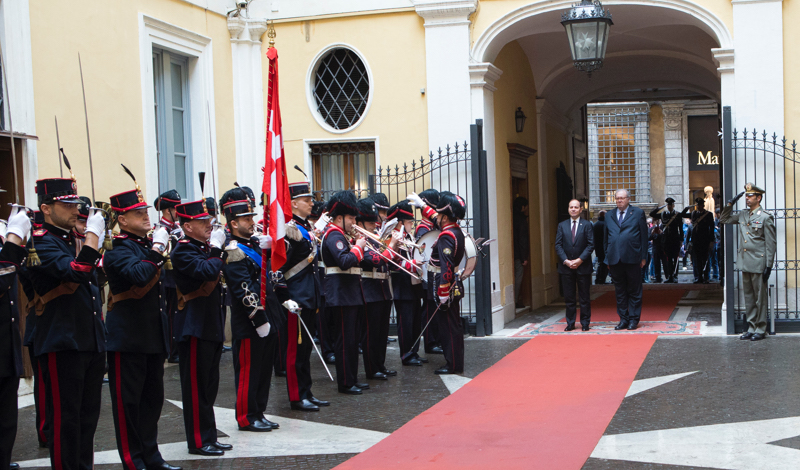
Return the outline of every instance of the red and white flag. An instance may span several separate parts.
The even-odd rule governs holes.
[[[292,219],[291,202],[286,172],[286,168],[282,137],[282,127],[279,102],[278,71],[278,56],[276,48],[270,47],[267,53],[269,61],[267,113],[266,160],[262,190],[268,199],[268,210],[266,203],[264,209],[264,218],[269,220],[268,227],[268,234],[273,238],[271,261],[272,270],[277,270],[286,263],[285,230],[285,224]],[[262,262],[262,274],[267,273],[265,256]],[[266,284],[262,278],[262,291]]]

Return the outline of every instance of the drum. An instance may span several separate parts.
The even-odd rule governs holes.
[[[423,274],[423,279],[427,279],[427,265],[431,257],[433,246],[441,232],[438,230],[433,230],[420,237],[416,242],[420,249],[414,249],[413,257],[416,261],[420,262]],[[477,247],[474,239],[466,230],[462,230],[464,235],[465,245],[465,254],[459,266],[459,270],[463,270],[460,279],[463,280],[471,276],[475,269],[477,262]]]
[[[419,248],[414,248],[413,253],[413,257],[415,261],[419,262],[421,268],[423,280],[427,280],[427,266],[432,254],[432,248],[441,232],[438,230],[432,230],[420,237],[416,242]]]
[[[460,279],[463,280],[471,276],[475,269],[477,262],[477,247],[474,238],[465,230],[463,230],[465,242],[465,254],[460,264],[460,269],[463,269]]]

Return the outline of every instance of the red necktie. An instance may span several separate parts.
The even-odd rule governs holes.
[[[574,244],[576,236],[576,231],[577,221],[573,221],[572,230],[572,241]]]

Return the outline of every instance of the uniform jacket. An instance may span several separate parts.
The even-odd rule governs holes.
[[[276,286],[275,293],[282,302],[290,299],[295,301],[301,307],[305,309],[318,309],[321,303],[319,294],[321,290],[318,272],[316,251],[318,247],[315,240],[310,232],[311,228],[304,219],[293,214],[293,219],[286,226],[286,237],[285,235],[287,261],[284,265],[276,270],[282,272],[284,276],[291,269],[299,263],[307,261],[310,256],[313,261],[295,275]]]
[[[606,227],[604,238],[605,256],[605,262],[609,265],[615,265],[619,263],[630,264],[638,264],[647,259],[648,241],[648,229],[644,213],[641,209],[628,205],[621,227],[619,223],[619,210],[616,208],[608,212],[605,217]]]
[[[463,297],[464,290],[462,282],[457,275],[458,270],[465,253],[464,233],[459,226],[454,223],[443,228],[432,248],[430,264],[441,269],[441,273],[429,273],[429,279],[432,275],[432,288],[428,289],[430,299],[435,299],[440,296],[450,296],[455,299],[459,299]],[[455,288],[452,283],[458,284]]]
[[[692,223],[692,230],[687,238],[694,248],[699,248],[707,250],[710,243],[714,242],[714,216],[710,211],[703,210],[701,211],[692,211],[690,216]],[[689,213],[685,211],[681,213],[682,216],[689,217]]]
[[[390,265],[392,293],[394,300],[417,300],[420,294],[417,290],[421,284],[412,284],[410,275],[393,265]],[[403,246],[405,246],[401,244],[394,250],[403,257],[407,259],[412,259],[410,255]],[[396,259],[395,261],[409,271],[415,272],[413,266],[409,263],[401,259]]]
[[[27,249],[10,242],[5,242],[0,253],[0,377],[19,377],[23,374],[20,328],[20,307],[17,296],[17,280],[20,269],[27,256]]]
[[[171,256],[177,288],[180,293],[186,295],[199,289],[203,283],[219,279],[224,262],[224,253],[221,249],[211,247],[207,244],[185,236],[174,249]],[[184,341],[192,337],[210,341],[220,342],[224,341],[224,334],[225,312],[223,303],[221,283],[218,283],[212,292],[207,297],[199,297],[189,301],[182,310],[176,312],[174,320],[174,333],[176,341]]]
[[[389,284],[390,282],[388,275],[389,274],[388,263],[380,256],[376,250],[380,250],[378,243],[368,238],[367,242],[372,248],[367,249],[360,263],[360,266],[364,272],[381,273],[387,274],[387,279],[362,278],[362,288],[365,302],[369,303],[387,300],[391,300],[392,296]],[[384,252],[384,256],[391,257],[390,253]]]
[[[579,217],[574,243],[572,240],[572,219],[568,218],[558,224],[555,242],[555,249],[558,259],[558,272],[562,274],[567,274],[574,270],[563,264],[565,260],[581,259],[583,262],[576,270],[578,275],[591,275],[592,271],[591,255],[594,248],[594,233],[592,223]]]
[[[268,316],[262,305],[260,297],[261,289],[261,267],[257,260],[243,250],[241,245],[248,249],[256,256],[266,256],[266,251],[263,255],[258,244],[239,237],[231,237],[239,244],[235,249],[227,250],[227,257],[223,270],[231,298],[231,327],[233,339],[259,338],[256,329],[268,322]],[[273,310],[280,310],[280,305],[267,276],[268,285],[266,289],[267,303],[266,308]],[[254,307],[249,305],[254,301],[258,309],[254,311]]]
[[[144,287],[156,277],[160,280],[140,299],[133,298],[116,302],[106,316],[107,338],[107,351],[153,354],[165,354],[168,350],[168,328],[166,306],[166,296],[161,277],[161,269],[164,262],[163,256],[152,249],[152,242],[148,239],[124,231],[113,239],[114,249],[105,253],[103,260],[103,264],[111,293],[117,295],[130,290],[133,286]]]
[[[33,232],[36,250],[42,265],[28,268],[29,278],[37,295],[43,296],[64,282],[78,283],[75,293],[63,295],[46,304],[42,315],[36,318],[36,324],[34,336],[34,352],[37,356],[48,353],[62,351],[105,352],[105,329],[102,317],[101,294],[95,278],[95,270],[101,254],[96,250],[85,245],[76,258],[74,235],[55,226],[45,223],[42,228]]]
[[[750,210],[746,209],[735,214],[732,213],[734,207],[726,205],[720,213],[720,223],[727,224],[739,224],[739,244],[736,265],[742,272],[761,273],[768,267],[773,266],[777,247],[776,230],[772,214],[759,207],[751,214]]]
[[[327,268],[337,267],[342,270],[347,270],[354,267],[358,267],[364,255],[360,248],[349,243],[341,229],[335,225],[331,225],[323,237],[322,246],[323,260]],[[325,289],[326,306],[355,306],[364,305],[364,300],[361,282],[361,276],[357,274],[326,274]]]

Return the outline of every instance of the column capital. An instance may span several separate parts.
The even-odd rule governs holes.
[[[735,58],[734,49],[711,48],[711,51],[714,59],[717,64],[717,69],[719,74],[732,73],[734,72],[734,62]]]
[[[239,39],[239,37],[246,27],[246,20],[240,17],[230,17],[230,15],[227,19],[227,23],[229,32],[231,39]]]
[[[472,63],[469,65],[470,83],[471,88],[483,88],[491,92],[496,91],[495,82],[499,79],[503,72],[491,63],[486,62],[484,63]]]
[[[664,117],[664,121],[665,129],[670,130],[680,130],[682,127],[683,112],[684,108],[684,103],[665,103],[661,105]]]
[[[416,11],[425,21],[425,27],[454,25],[465,24],[469,24],[469,17],[477,8],[478,0],[412,0]]]
[[[238,17],[228,17],[227,24],[232,43],[246,43],[261,44],[261,37],[267,29],[267,19],[254,19]],[[248,34],[243,34],[246,29]]]

